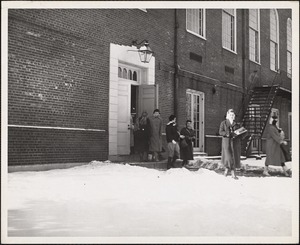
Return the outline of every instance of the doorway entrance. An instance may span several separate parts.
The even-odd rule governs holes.
[[[193,126],[196,134],[196,139],[194,145],[194,151],[197,152],[204,152],[204,99],[204,93],[199,91],[188,89],[186,93],[186,103],[187,119],[189,119],[193,122]]]
[[[108,160],[120,160],[120,156],[129,156],[131,152],[133,143],[133,133],[132,126],[135,122],[143,110],[146,110],[150,116],[157,105],[157,86],[155,86],[155,57],[153,57],[149,63],[141,63],[138,52],[127,52],[137,50],[136,47],[113,44],[110,44],[110,66],[109,89],[109,110],[108,133],[108,139],[109,143],[108,152]]]

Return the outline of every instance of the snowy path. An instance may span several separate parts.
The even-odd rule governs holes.
[[[182,168],[161,171],[134,166],[96,162],[87,165],[68,169],[53,170],[40,172],[17,172],[8,174],[8,235],[14,237],[42,237],[107,236],[232,236],[292,236],[292,205],[293,191],[287,191],[292,189],[292,178],[283,178],[273,177],[267,178],[241,177],[237,180],[217,174],[213,171],[202,169],[192,172]]]

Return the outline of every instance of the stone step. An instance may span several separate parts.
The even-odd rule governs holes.
[[[193,156],[195,157],[202,156],[207,156],[207,153],[203,152],[193,152]]]

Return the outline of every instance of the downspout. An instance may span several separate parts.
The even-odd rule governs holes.
[[[246,88],[246,83],[245,85],[246,79],[246,74],[245,69],[246,71],[246,60],[245,62],[246,56],[246,30],[247,26],[246,25],[246,18],[245,11],[243,8],[242,13],[242,93],[242,101],[241,116],[240,120],[242,120],[244,114],[246,98],[245,93],[247,93]]]
[[[177,52],[178,44],[177,46],[178,30],[177,11],[175,8],[174,17],[174,69],[175,67],[174,74],[174,114],[177,118],[178,114],[178,105],[177,100],[178,94],[177,96],[178,84],[178,57]]]

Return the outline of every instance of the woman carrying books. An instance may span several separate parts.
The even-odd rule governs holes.
[[[229,109],[226,114],[226,120],[222,121],[219,129],[219,133],[222,137],[222,145],[221,162],[225,168],[224,174],[226,177],[230,169],[231,175],[233,179],[239,179],[236,175],[236,168],[240,168],[241,144],[241,136],[246,130],[240,127],[238,123],[236,123],[235,118],[235,114],[233,109]]]

